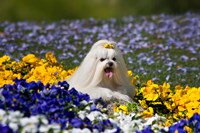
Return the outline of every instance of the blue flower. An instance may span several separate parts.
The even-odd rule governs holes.
[[[79,118],[73,118],[72,120],[71,118],[70,124],[75,128],[83,128],[83,120]]]
[[[188,125],[188,121],[183,119],[184,120],[181,120],[175,124],[169,127],[169,132],[171,133],[175,133],[173,132],[178,131],[180,133],[186,133],[186,130],[183,128]]]
[[[10,127],[6,125],[7,126],[3,126],[0,122],[0,132],[3,133],[13,133],[13,131]]]
[[[146,128],[141,131],[136,131],[136,133],[153,133],[153,129],[152,131],[151,126],[147,126]]]
[[[103,120],[98,122],[99,123],[94,124],[93,128],[99,130],[97,131],[104,132],[105,130],[106,129],[110,129],[117,128],[117,131],[121,129],[115,125],[108,119],[107,120]]]
[[[90,110],[93,111],[100,111],[95,104],[93,104],[90,106]]]
[[[101,132],[104,132],[105,130],[103,126],[103,125],[94,124],[93,128],[96,129]]]
[[[84,128],[88,128],[88,129],[92,130],[92,122],[90,120],[90,118],[89,120],[86,116],[83,121],[84,123]]]
[[[190,118],[189,123],[194,124],[192,123],[200,122],[200,115],[197,113],[196,113]]]
[[[101,104],[105,109],[107,107],[107,103],[101,98],[97,98],[99,99],[94,99],[94,102],[97,106],[97,104]]]
[[[59,80],[58,85],[59,85],[65,89],[66,90],[70,89],[69,88],[69,84],[65,81],[61,82]]]
[[[36,90],[40,88],[38,86],[37,83],[32,81],[32,82],[29,83],[27,89],[30,91],[38,91]]]
[[[74,88],[73,88],[69,90],[69,94],[74,95],[74,96],[78,94],[78,91]]]
[[[194,132],[197,133],[195,132],[200,132],[200,115],[196,113],[190,118],[189,123],[194,129]]]

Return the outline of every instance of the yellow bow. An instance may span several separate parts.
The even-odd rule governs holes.
[[[107,43],[103,45],[105,48],[114,49],[114,45],[112,44],[107,44]]]

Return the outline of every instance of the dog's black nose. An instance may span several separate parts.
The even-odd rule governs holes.
[[[109,67],[112,67],[113,66],[113,62],[108,62]]]

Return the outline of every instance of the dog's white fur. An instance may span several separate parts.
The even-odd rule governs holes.
[[[113,98],[121,99],[130,102],[132,102],[132,98],[133,98],[135,94],[134,87],[130,85],[130,81],[129,81],[127,73],[127,69],[121,52],[117,47],[115,42],[110,41],[106,40],[100,40],[94,44],[89,52],[75,73],[72,75],[68,81],[70,85],[70,88],[74,87],[77,90],[81,92],[89,94],[92,99],[98,98],[101,97],[106,100]],[[110,44],[114,46],[114,48],[106,48],[105,49],[104,44]],[[106,73],[106,71],[107,67],[108,69]]]

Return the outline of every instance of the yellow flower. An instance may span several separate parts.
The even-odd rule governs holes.
[[[188,133],[193,133],[193,131],[190,127],[186,126],[184,127],[187,132]]]
[[[173,119],[177,120],[177,122],[180,118],[179,115],[174,113],[173,115]]]
[[[6,55],[4,55],[4,56],[0,58],[0,65],[4,62],[11,60],[10,59],[10,57]]]
[[[174,122],[172,118],[169,117],[165,123],[166,128],[167,127],[170,127]]]
[[[139,78],[139,76],[137,75],[133,77],[131,82],[132,82],[133,85],[136,85],[136,83]]]
[[[186,110],[185,105],[179,105],[178,107],[178,111],[185,111]]]
[[[144,111],[142,114],[144,118],[152,117],[154,115],[154,111],[152,107],[149,107],[145,110]]]
[[[173,109],[173,104],[170,103],[172,102],[164,101],[164,105],[166,106],[168,110],[170,110],[171,113],[172,111],[174,108]]]
[[[158,86],[152,85],[150,86],[149,86],[141,88],[143,96],[147,101],[154,101],[158,99],[159,97],[159,93],[160,93],[158,89]]]
[[[0,81],[0,87],[1,87],[6,84],[13,84],[14,83],[13,80],[14,79],[17,77],[13,76],[13,72],[8,70],[6,70],[3,72],[0,71],[1,78]]]
[[[185,116],[184,112],[178,112],[178,116],[182,118],[186,117]]]
[[[145,109],[148,108],[147,103],[146,105],[146,100],[139,100],[139,104]]]
[[[129,77],[131,77],[133,74],[131,70],[127,70],[129,71],[127,72]]]
[[[46,59],[52,63],[57,63],[56,57],[54,56],[52,52],[47,52],[45,55]]]
[[[188,88],[187,95],[190,99],[190,101],[199,101],[200,99],[199,94],[200,96],[200,89],[194,87],[189,89]]]
[[[154,84],[152,80],[148,80],[146,85],[149,86],[153,85]]]
[[[200,102],[196,101],[197,102],[190,102],[185,105],[187,110],[188,111],[186,115],[187,115],[187,119],[188,118],[192,117],[194,113],[200,113],[199,111],[200,109],[199,110],[200,106]]]
[[[159,87],[160,93],[161,91],[161,97],[160,95],[161,99],[171,98],[170,97],[172,96],[172,92],[170,88],[170,84],[169,84],[165,82],[164,82],[162,86]]]
[[[26,56],[22,58],[22,61],[26,63],[33,64],[37,63],[39,61],[39,57],[38,59],[34,54],[30,54],[26,55]]]
[[[190,102],[185,105],[187,110],[192,110],[196,109],[200,106],[200,102],[196,101],[194,102]]]
[[[128,110],[127,106],[123,105],[116,106],[118,105],[114,104],[114,112],[118,112],[116,113],[121,112],[125,114],[128,114],[129,113]]]

